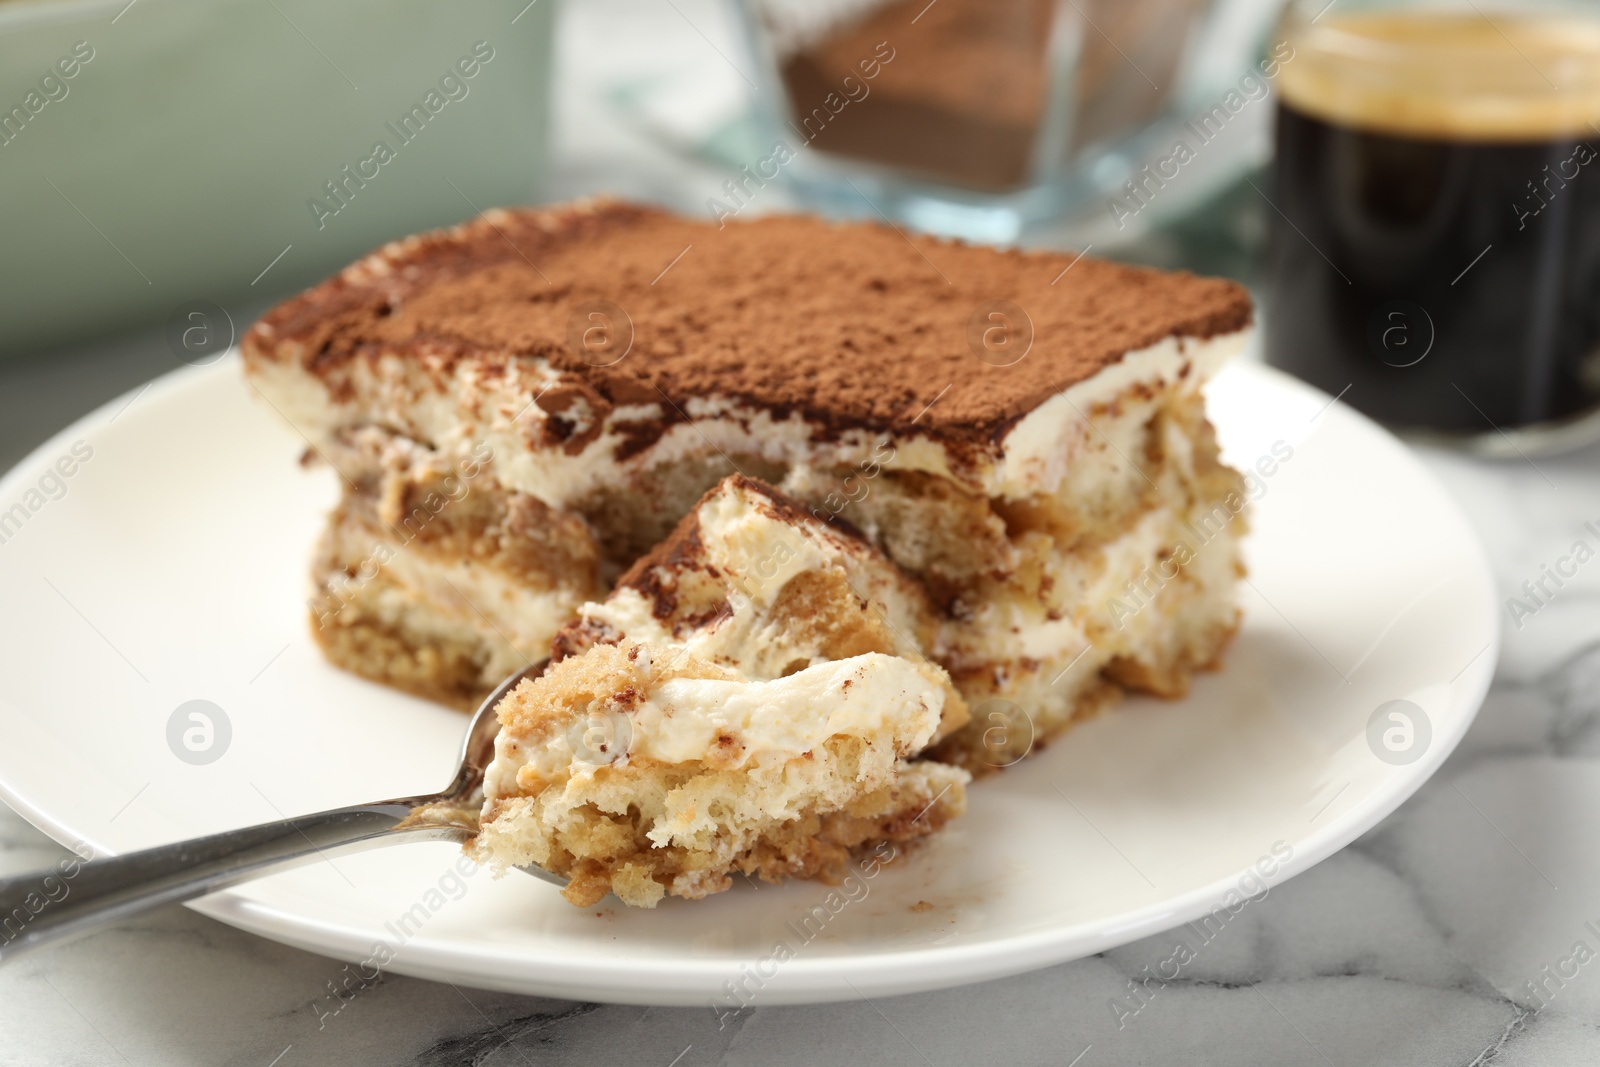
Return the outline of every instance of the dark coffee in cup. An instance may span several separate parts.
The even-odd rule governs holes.
[[[1559,426],[1600,408],[1600,131],[1590,121],[1600,119],[1600,20],[1548,14],[1486,15],[1404,10],[1285,22],[1294,57],[1281,67],[1274,188],[1267,190],[1276,209],[1264,334],[1268,360],[1393,426],[1467,436]]]

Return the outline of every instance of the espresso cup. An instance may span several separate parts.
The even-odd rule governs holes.
[[[1492,451],[1568,446],[1600,435],[1600,132],[1600,20],[1591,9],[1526,2],[1500,8],[1489,2],[1330,5],[1314,0],[1289,5],[1280,30],[1292,52],[1279,77],[1268,302],[1263,332],[1268,360],[1397,429],[1432,433]]]

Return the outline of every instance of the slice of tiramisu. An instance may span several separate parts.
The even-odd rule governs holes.
[[[962,727],[968,716],[945,671],[923,657],[920,644],[934,635],[934,618],[923,592],[858,535],[810,516],[796,501],[737,474],[709,492],[665,541],[635,564],[603,603],[589,603],[556,640],[556,658],[540,677],[521,683],[498,707],[501,729],[486,780],[486,801],[475,852],[496,867],[533,863],[571,880],[564,893],[574,904],[590,905],[611,891],[628,904],[654,906],[665,894],[696,898],[727,889],[735,872],[775,881],[788,877],[834,877],[854,849],[929,834],[963,809],[966,771],[913,758],[935,738]]]
[[[408,565],[354,566],[354,548],[330,556],[321,583],[329,591],[362,577],[383,606],[333,615],[345,639],[323,641],[335,661],[420,691],[484,691],[512,658],[541,655],[561,608],[586,599],[664,537],[708,488],[735,471],[779,485],[821,520],[852,523],[922,588],[938,616],[926,646],[972,708],[972,722],[938,742],[941,757],[977,768],[1005,764],[1127,687],[1178,695],[1193,671],[1212,662],[1238,623],[1234,597],[1244,498],[1238,475],[1219,464],[1200,386],[1243,342],[1252,317],[1248,294],[1232,283],[1052,254],[996,250],[906,236],[892,228],[781,216],[711,225],[624,203],[598,202],[544,210],[495,211],[453,229],[393,243],[267,315],[243,340],[251,383],[331,458],[341,437],[375,433],[441,472],[477,462],[467,508],[443,502],[433,521],[460,525],[442,544],[475,546],[465,557],[413,538]],[[399,511],[372,510],[380,479],[351,475],[352,513],[387,522]],[[508,557],[535,527],[545,547]]]

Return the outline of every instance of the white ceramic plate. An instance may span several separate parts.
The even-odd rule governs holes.
[[[905,860],[843,885],[738,886],[718,898],[639,912],[610,903],[579,911],[533,877],[458,876],[452,845],[407,845],[320,862],[209,897],[195,907],[242,929],[352,962],[393,954],[392,971],[487,988],[605,1001],[738,1007],[725,982],[762,1006],[901,993],[1003,976],[1090,954],[1196,918],[1259,890],[1253,864],[1274,884],[1328,856],[1393,810],[1439,765],[1469,725],[1491,678],[1498,642],[1494,591],[1484,556],[1461,513],[1400,443],[1339,403],[1267,369],[1238,364],[1213,384],[1210,404],[1233,463],[1262,467],[1242,595],[1246,620],[1219,673],[1203,676],[1183,702],[1136,699],[970,791],[970,812]],[[21,502],[27,521],[0,545],[0,795],[51,836],[112,853],[343,804],[428,790],[446,782],[464,717],[361,681],[325,665],[308,636],[304,608],[306,555],[335,491],[331,475],[295,465],[303,444],[249,397],[233,360],[176,373],[85,418],[0,480],[0,510]],[[181,703],[214,701],[232,726],[224,754],[205,766],[182,762],[168,745],[168,723]],[[1421,708],[1404,764],[1378,758],[1368,736],[1375,710],[1396,699]],[[47,472],[79,442],[93,454],[57,483]]]

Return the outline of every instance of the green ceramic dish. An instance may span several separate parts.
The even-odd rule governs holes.
[[[43,347],[136,322],[162,320],[191,302],[253,303],[314,280],[388,239],[467,217],[479,207],[530,199],[545,164],[553,0],[318,0],[14,0],[0,3],[0,356]]]

